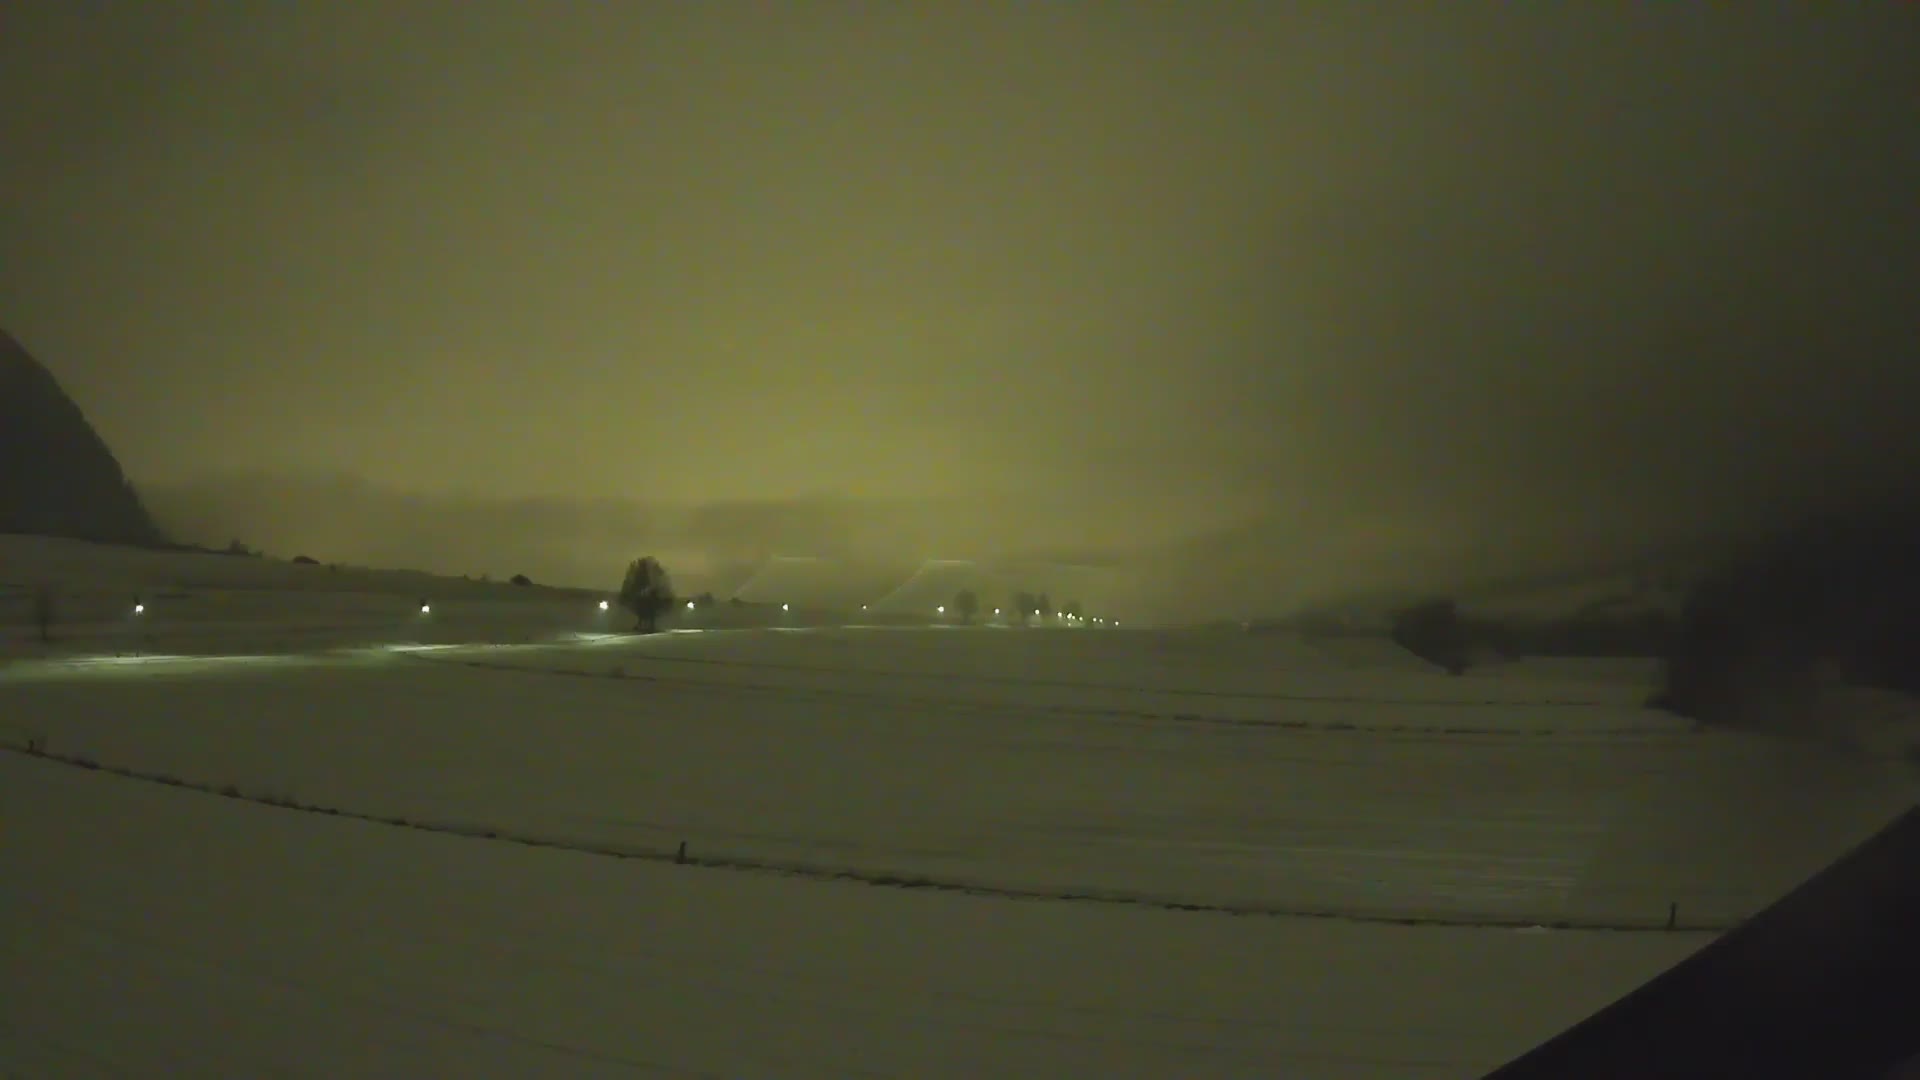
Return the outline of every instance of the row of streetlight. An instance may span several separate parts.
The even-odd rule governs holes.
[[[1110,622],[1100,617],[1087,617],[1069,613],[1060,613],[1060,617],[1070,622],[1090,623],[1102,625],[1120,625],[1117,621]],[[948,612],[946,605],[940,605],[935,608],[936,615],[944,615]],[[995,617],[1003,616],[1003,609],[996,607],[992,613]],[[1036,609],[1031,613],[1036,617],[1043,617],[1043,611]],[[869,605],[862,604],[861,611],[869,611]],[[786,604],[781,607],[786,611]]]
[[[1089,622],[1106,626],[1108,622],[1100,617],[1085,617],[1072,614],[1063,614],[1060,616],[1070,622]],[[136,616],[144,615],[147,609],[145,603],[137,601],[132,606],[131,613]],[[419,605],[418,612],[424,616],[432,613],[432,605],[423,599]],[[603,612],[609,611],[611,606],[610,601],[603,599],[598,602],[598,609]],[[936,615],[945,615],[947,610],[946,605],[938,605],[936,609]],[[696,610],[696,603],[690,600],[685,603],[685,610]],[[791,612],[790,603],[781,603],[782,612]],[[1000,608],[995,608],[993,614],[1000,617],[1004,611]],[[1043,613],[1037,609],[1032,614],[1039,618]],[[862,604],[860,609],[865,612],[869,606]],[[1113,621],[1111,625],[1119,625],[1118,621]]]

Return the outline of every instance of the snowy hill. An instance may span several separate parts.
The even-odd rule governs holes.
[[[649,637],[604,632],[594,594],[365,571],[6,538],[0,582],[55,582],[67,603],[118,623],[32,650],[30,624],[0,619],[14,654],[0,663],[0,920],[19,928],[0,970],[0,1074],[973,1077],[978,1075],[1472,1077],[1510,1059],[1712,940],[1913,803],[1915,774],[1890,758],[1757,732],[1707,731],[1641,707],[1643,670],[1616,662],[1524,664],[1453,679],[1376,643],[1195,631],[701,624],[725,605]],[[144,588],[168,620],[125,638],[111,605]]]

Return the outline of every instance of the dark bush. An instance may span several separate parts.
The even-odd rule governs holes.
[[[972,590],[963,588],[957,592],[951,603],[953,609],[963,623],[971,623],[978,610],[979,602],[977,594]]]
[[[531,580],[526,574],[515,574],[509,579],[512,585],[525,587],[533,585]]]
[[[298,565],[319,565],[318,560],[303,554],[293,556],[291,562]]]
[[[1392,639],[1413,654],[1456,675],[1462,674],[1470,664],[1470,641],[1455,602],[1449,599],[1434,599],[1417,604],[1396,614],[1391,629]]]
[[[1463,619],[1463,635],[1475,648],[1511,658],[1526,656],[1583,657],[1664,657],[1674,636],[1674,619],[1665,613],[1650,611],[1641,613],[1612,615],[1584,615],[1553,619]]]
[[[1691,588],[1665,654],[1663,685],[1650,704],[1703,722],[1739,723],[1806,683],[1817,668],[1825,667],[1856,684],[1920,694],[1920,522],[1920,512],[1903,508],[1823,518],[1800,526],[1729,559]]]
[[[1008,598],[1011,608],[1009,621],[1016,625],[1024,626],[1039,608],[1041,599],[1035,594],[1027,591],[1016,591]]]

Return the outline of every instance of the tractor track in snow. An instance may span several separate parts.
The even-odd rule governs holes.
[[[1691,730],[1677,725],[1670,729],[1639,725],[1588,726],[1449,723],[1415,723],[1234,716],[1135,709],[1111,706],[976,701],[949,697],[739,681],[719,681],[646,672],[629,672],[622,663],[611,670],[590,670],[517,664],[436,653],[402,653],[413,662],[537,676],[634,682],[678,688],[768,694],[790,699],[859,700],[977,711],[1030,713],[1300,733],[1459,738],[1594,738],[1611,741],[1627,738],[1667,739],[1687,736]],[[1419,705],[1465,708],[1620,708],[1587,702],[1555,705],[1522,701],[1466,701],[1271,694],[1251,695],[1216,692],[1214,697],[1234,697],[1290,704],[1384,707]],[[818,675],[867,675],[880,673],[786,665],[779,668]],[[774,665],[692,658],[666,658],[665,662],[724,664],[740,668],[770,667]],[[1028,684],[1126,692],[1181,693],[1185,691],[1136,691],[1129,688],[1072,683]],[[905,676],[941,680],[930,674]],[[656,662],[657,657],[645,656],[640,663]]]
[[[742,872],[906,890],[920,890],[998,899],[1108,905],[1190,913],[1401,926],[1528,931],[1549,930],[1619,933],[1659,933],[1722,934],[1743,920],[1668,921],[1664,919],[1543,918],[1498,913],[1374,910],[1346,907],[1218,901],[1126,890],[1038,888],[998,884],[985,880],[702,851],[646,845],[620,845],[532,833],[485,823],[422,820],[300,801],[289,796],[249,792],[235,785],[192,780],[134,767],[102,763],[85,756],[55,752],[29,741],[0,743],[0,750],[31,760],[293,812],[361,821],[395,828],[602,857],[671,864],[697,870]]]

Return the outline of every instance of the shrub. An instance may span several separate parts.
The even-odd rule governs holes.
[[[1455,602],[1449,599],[1433,599],[1409,607],[1394,615],[1391,632],[1392,639],[1413,654],[1447,670],[1449,674],[1460,675],[1469,667],[1470,643]]]
[[[952,607],[963,623],[970,623],[978,611],[979,603],[977,594],[971,589],[963,589],[957,592],[952,602]]]
[[[1035,594],[1025,591],[1017,591],[1011,594],[1009,601],[1012,608],[1010,621],[1016,625],[1025,625],[1038,607],[1040,602]]]
[[[318,565],[318,560],[303,554],[293,556],[292,563],[299,565]]]
[[[1649,704],[1706,723],[1754,723],[1793,705],[1823,666],[1850,683],[1920,694],[1920,565],[1913,556],[1920,547],[1920,509],[1899,507],[1811,520],[1726,561],[1691,587],[1664,657],[1662,686]]]
[[[510,579],[511,585],[525,587],[533,584],[530,578],[524,574],[515,574]]]

